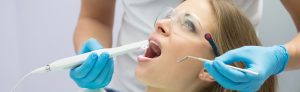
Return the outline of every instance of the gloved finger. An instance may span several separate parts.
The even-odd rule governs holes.
[[[258,92],[256,91],[251,91],[245,88],[249,87],[250,84],[248,83],[243,83],[238,85],[237,85],[235,90],[239,91],[240,92]]]
[[[80,52],[80,54],[81,54],[95,50],[102,49],[103,48],[101,44],[97,42],[99,41],[95,40],[97,39],[91,38],[89,39],[84,43]]]
[[[243,85],[243,89],[239,90],[242,92],[258,92],[258,91],[260,87],[259,85],[253,85],[253,83],[246,83],[244,84]]]
[[[213,75],[214,80],[215,80],[221,85],[225,88],[228,89],[235,89],[237,88],[236,84],[237,85],[239,84],[232,81],[229,79],[228,79],[217,71],[212,64],[213,63],[206,63],[208,62],[204,63],[204,66],[205,68],[212,77]]]
[[[236,90],[243,92],[257,92],[262,84],[257,83],[260,81],[253,79],[253,77],[249,77],[250,82],[249,80],[249,82],[245,82],[241,83],[236,86],[238,88]],[[257,75],[249,74],[251,75],[247,75],[250,76],[255,76]]]
[[[89,83],[86,83],[78,81],[75,81],[78,86],[82,88],[90,88],[88,87],[92,84]]]
[[[242,91],[240,92],[258,92],[258,89],[251,88],[250,85],[248,88],[240,90]]]
[[[225,64],[222,62],[218,61],[214,61],[213,64],[217,71],[223,75],[227,78],[234,82],[246,82],[250,81],[247,75],[248,74],[246,74],[243,72],[229,67]]]
[[[110,66],[111,68],[111,64],[112,63],[108,62],[107,63],[104,67],[104,69],[100,72],[102,73],[99,73],[96,79],[92,81],[94,82],[103,83],[103,82],[105,78],[107,74],[108,75],[110,68],[111,70]]]
[[[96,53],[91,53],[88,57],[85,62],[84,62],[79,66],[72,69],[71,68],[70,75],[71,77],[75,79],[79,79],[85,77],[92,68],[97,60],[98,57]]]
[[[261,75],[266,73],[262,73],[258,70],[260,70],[259,67],[254,67],[256,66],[247,68],[246,69],[250,71],[256,72],[259,74],[257,75],[246,73],[248,77],[249,80],[252,81],[256,81],[257,84],[259,80],[260,81],[264,80],[264,78],[269,78],[264,75]]]
[[[99,87],[103,87],[107,85],[108,85],[111,80],[112,75],[113,71],[113,61],[111,60],[109,60],[104,69],[98,76],[96,80],[92,81],[95,82],[96,84],[100,84],[98,86],[99,89]]]
[[[103,82],[106,83],[102,85],[105,86],[109,84],[112,79],[113,74],[114,70],[114,64],[112,63],[110,68],[111,68],[107,76],[106,77],[105,81]]]
[[[109,58],[109,54],[107,53],[102,53],[102,55],[101,53],[99,57],[98,55],[98,59],[92,69],[85,78],[82,79],[83,82],[91,82],[96,79],[98,75],[102,72],[106,65]]]

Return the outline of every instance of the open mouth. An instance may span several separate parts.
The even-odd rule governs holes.
[[[149,49],[148,47],[147,49],[144,56],[150,58],[155,58],[160,56],[161,54],[161,50],[159,46],[156,42],[152,41],[150,41],[149,45]]]

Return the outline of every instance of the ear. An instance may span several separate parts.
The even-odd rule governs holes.
[[[212,76],[208,73],[206,69],[202,68],[199,73],[198,76],[199,79],[203,81],[210,82],[215,82],[215,81]]]

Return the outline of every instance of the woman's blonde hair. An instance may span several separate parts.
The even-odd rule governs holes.
[[[230,50],[244,46],[249,45],[261,45],[260,41],[256,35],[255,29],[251,23],[245,15],[233,4],[231,0],[210,0],[212,8],[215,14],[214,14],[216,18],[216,25],[212,30],[212,36],[213,36],[220,54],[222,54]],[[276,84],[277,81],[276,76],[270,76],[264,83],[261,87],[258,92],[275,92],[275,88]],[[215,82],[209,89],[209,92],[235,92],[231,90],[228,90],[224,88]],[[235,63],[232,65],[240,67],[244,67],[244,63]]]

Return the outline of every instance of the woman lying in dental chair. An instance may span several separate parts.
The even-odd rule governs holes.
[[[215,56],[211,46],[204,36],[206,33],[210,33],[214,39],[217,48],[221,54],[222,54],[232,49],[248,45],[261,45],[256,35],[254,27],[246,17],[228,0],[193,0],[190,2],[184,2],[174,9],[170,9],[156,20],[154,32],[150,35],[149,40],[150,44],[144,55],[138,56],[138,66],[136,67],[135,74],[137,78],[141,82],[147,86],[147,92],[231,92],[234,90],[228,90],[219,85],[204,68],[202,63],[191,60],[180,63],[176,62],[186,56],[194,56],[209,59],[213,59]],[[272,76],[267,79],[261,87],[259,92],[275,92],[276,80],[276,76]],[[241,63],[235,63],[232,65],[239,67],[246,67]]]

